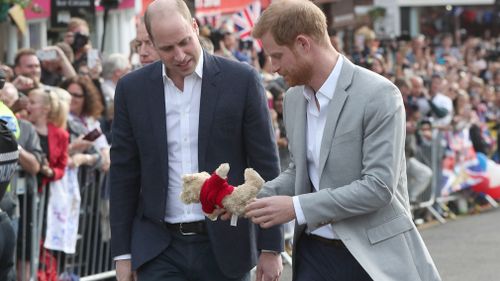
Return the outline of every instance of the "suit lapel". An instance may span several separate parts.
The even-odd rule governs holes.
[[[220,91],[218,88],[218,79],[217,75],[221,72],[213,56],[203,52],[204,58],[202,86],[200,101],[199,126],[198,131],[198,166],[200,171],[206,170],[204,166],[206,162],[206,151],[208,143],[208,139],[210,136],[210,132],[212,128],[212,123],[214,116],[216,105]]]
[[[348,97],[346,90],[350,85],[351,83],[354,70],[354,66],[345,56],[335,91],[333,97],[328,106],[327,118],[324,131],[320,149],[320,155],[319,178],[321,178],[326,162],[332,146],[332,142],[336,131],[338,121],[344,105]]]
[[[301,183],[298,184],[298,188],[300,188],[298,194],[310,193],[310,186],[311,185],[307,184],[309,177],[307,170],[307,162],[306,153],[307,143],[306,139],[307,133],[307,125],[306,127],[307,118],[305,118],[307,113],[307,100],[303,96],[303,87],[299,87],[296,94],[297,96],[297,105],[293,107],[293,111],[287,111],[291,114],[295,115],[293,127],[294,127],[293,138],[296,142],[293,149],[294,155],[294,161],[296,165],[296,172],[298,173],[297,177],[301,179]]]
[[[161,170],[166,171],[163,178],[166,187],[167,182],[168,162],[167,141],[166,118],[165,96],[163,79],[162,74],[162,63],[160,61],[155,63],[156,65],[154,66],[149,74],[150,82],[146,84],[144,93],[147,93],[149,107],[147,110],[151,121],[152,131],[161,161]]]

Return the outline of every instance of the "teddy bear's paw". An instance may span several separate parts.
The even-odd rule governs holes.
[[[183,190],[180,195],[180,198],[181,200],[184,204],[199,203],[199,195],[195,193],[185,190]]]
[[[215,173],[220,177],[224,179],[227,178],[228,173],[230,169],[230,167],[228,163],[223,163],[216,169]]]

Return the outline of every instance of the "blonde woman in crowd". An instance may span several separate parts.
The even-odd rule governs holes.
[[[52,181],[62,178],[67,162],[68,134],[64,129],[67,118],[67,108],[64,103],[55,92],[37,88],[32,90],[28,94],[29,101],[28,108],[28,120],[33,123],[40,139],[41,148],[45,155],[40,171],[40,176],[42,186]]]

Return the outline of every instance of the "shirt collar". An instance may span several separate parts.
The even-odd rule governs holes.
[[[343,56],[339,55],[337,62],[334,67],[330,74],[316,94],[321,95],[330,100],[332,99],[334,94],[337,83],[339,78],[343,63]],[[309,86],[305,86],[303,93],[307,101],[310,102],[314,94],[314,90]],[[316,97],[319,99],[319,96]]]
[[[204,54],[204,53],[202,50],[201,53],[199,57],[198,62],[196,66],[195,71],[189,75],[189,76],[193,75],[193,73],[196,74],[199,79],[202,79],[203,73]],[[166,69],[164,64],[162,62],[162,75],[164,82],[169,80],[170,79],[167,74]]]

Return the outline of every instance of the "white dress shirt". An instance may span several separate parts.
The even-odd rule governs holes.
[[[171,223],[190,222],[204,220],[204,216],[201,208],[201,204],[194,204],[186,205],[180,201],[180,194],[182,190],[182,183],[181,176],[185,174],[198,172],[198,134],[200,103],[203,69],[203,54],[201,54],[198,63],[194,72],[188,76],[184,78],[184,87],[183,91],[179,90],[168,76],[164,66],[162,71],[164,84],[165,102],[167,133],[168,157],[168,182],[167,197],[165,213],[165,221]]]
[[[303,93],[308,103],[306,116],[307,120],[307,167],[309,176],[314,189],[317,191],[319,190],[320,174],[319,168],[320,150],[327,117],[327,108],[334,95],[335,90],[343,63],[343,57],[340,55],[332,71],[317,93],[310,87],[305,86]],[[310,233],[330,239],[337,238],[331,225],[329,224],[315,230]],[[302,210],[298,196],[293,196],[294,207],[298,224],[302,225],[306,223],[305,217]],[[316,98],[319,105],[319,110],[316,103]]]
[[[164,85],[165,102],[167,133],[168,157],[168,170],[169,176],[166,207],[164,221],[171,223],[190,222],[204,220],[204,216],[201,208],[201,204],[194,204],[186,205],[180,201],[180,194],[182,190],[182,184],[181,175],[189,173],[198,173],[198,132],[201,90],[203,70],[203,54],[201,54],[197,65],[194,72],[190,75],[184,78],[184,90],[182,91],[177,88],[167,74],[163,64],[162,73]],[[132,258],[130,254],[124,254],[114,258],[115,261],[128,259]]]

